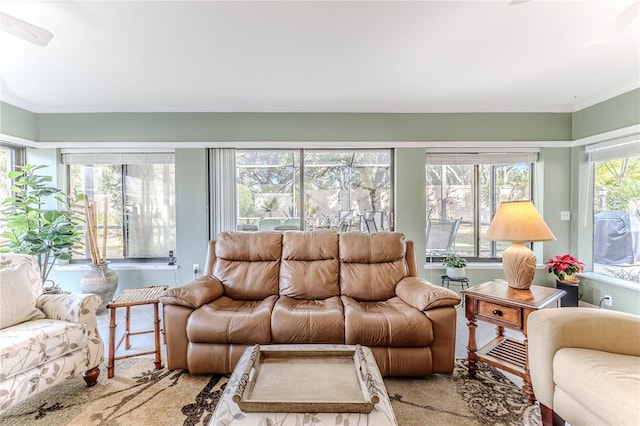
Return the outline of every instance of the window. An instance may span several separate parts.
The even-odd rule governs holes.
[[[238,212],[237,229],[246,231],[298,229],[366,230],[366,219],[374,219],[377,230],[389,230],[391,213],[391,150],[274,150],[268,151],[236,150]]]
[[[24,149],[10,146],[6,146],[0,145],[0,201],[12,195],[11,194],[11,181],[8,177],[8,172],[15,170],[15,165],[24,165]],[[0,235],[7,230],[5,224],[5,220],[0,220]]]
[[[175,172],[173,154],[156,154],[152,155],[138,154],[63,154],[63,162],[69,165],[69,193],[83,193],[97,206],[98,232],[102,234],[105,209],[107,213],[107,259],[112,260],[136,260],[143,261],[167,257],[170,250],[174,250],[176,242],[175,185]],[[79,260],[89,259],[90,255],[86,243],[74,259]]]
[[[594,204],[593,231],[593,271],[604,275],[640,283],[640,142],[633,139],[614,142],[596,146],[588,149],[593,169],[594,182],[593,193]]]
[[[532,172],[537,153],[521,153],[484,153],[476,154],[454,153],[428,153],[426,168],[427,225],[429,237],[427,244],[427,260],[439,259],[444,253],[453,252],[468,258],[483,259],[498,259],[510,243],[487,240],[483,237],[498,206],[503,201],[530,200],[532,191]],[[447,227],[441,225],[446,221],[456,224]],[[439,234],[433,232],[434,228],[444,230]]]

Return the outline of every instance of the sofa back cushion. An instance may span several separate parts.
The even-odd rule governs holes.
[[[215,247],[216,260],[213,275],[223,284],[225,295],[236,300],[260,300],[272,295],[278,295],[279,272],[282,247],[282,234],[274,232],[222,232],[218,235]]]
[[[311,300],[326,299],[333,296],[340,296],[340,291],[338,281],[339,266],[338,253],[338,233],[331,231],[286,231],[283,236],[283,243],[282,260],[280,268],[280,295],[298,299]]]
[[[5,268],[0,268],[0,330],[23,322],[45,318],[44,313],[36,307],[36,296],[30,282],[30,276],[29,272],[30,265],[26,262],[21,262]]]
[[[408,268],[406,260],[406,242],[402,233],[392,232],[371,233],[373,234],[349,233],[339,234],[340,279],[341,294],[351,297],[359,301],[377,301],[386,300],[395,296],[395,286],[400,280],[408,275]]]

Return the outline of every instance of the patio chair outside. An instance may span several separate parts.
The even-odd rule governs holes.
[[[426,238],[426,246],[427,256],[442,256],[455,251],[454,246],[455,240],[462,218],[457,219],[429,219],[427,223]]]

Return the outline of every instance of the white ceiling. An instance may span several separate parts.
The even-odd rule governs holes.
[[[640,86],[640,18],[630,6],[638,8],[638,0],[554,1],[477,1],[365,2],[180,1],[176,2],[0,1],[0,11],[51,31],[55,37],[43,48],[2,32],[0,38],[1,99],[34,112],[149,111],[379,112],[574,111]]]

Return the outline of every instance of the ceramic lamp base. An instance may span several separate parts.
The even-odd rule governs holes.
[[[510,287],[518,289],[529,289],[532,283],[535,274],[536,266],[536,258],[534,253],[530,249],[526,247],[524,242],[512,242],[510,246],[504,251],[502,260],[506,281]]]

